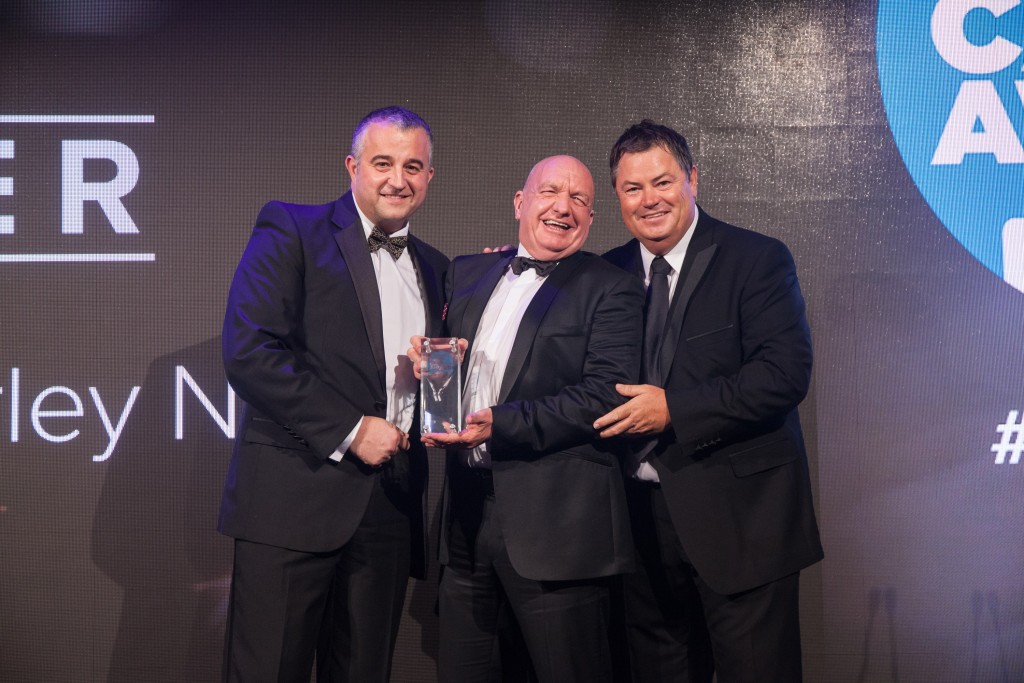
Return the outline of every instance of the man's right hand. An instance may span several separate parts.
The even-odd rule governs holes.
[[[366,464],[376,468],[390,460],[399,450],[409,450],[410,444],[408,435],[391,423],[381,418],[370,416],[365,416],[350,446],[350,451]]]

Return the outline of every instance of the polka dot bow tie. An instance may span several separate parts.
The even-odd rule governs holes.
[[[368,238],[368,244],[371,254],[383,247],[396,261],[401,255],[408,243],[408,237],[391,237],[375,226],[372,230]]]

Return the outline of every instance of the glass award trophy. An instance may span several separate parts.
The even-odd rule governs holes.
[[[421,432],[426,433],[454,433],[462,430],[461,362],[457,338],[424,338],[421,347]]]

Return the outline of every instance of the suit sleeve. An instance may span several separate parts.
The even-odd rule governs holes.
[[[272,201],[262,209],[231,284],[222,335],[224,363],[229,382],[245,402],[305,442],[322,458],[330,456],[363,415],[352,403],[335,388],[327,384],[305,360],[307,341],[302,319],[305,302],[305,265],[302,240],[294,218],[286,206]]]
[[[804,399],[809,386],[812,361],[811,339],[805,316],[805,307],[791,254],[781,242],[772,239],[754,258],[740,290],[737,315],[739,366],[733,371],[714,376],[709,368],[704,380],[681,386],[670,379],[666,394],[675,440],[686,453],[725,441],[733,441],[781,426],[786,417]]]
[[[642,287],[635,278],[624,275],[607,283],[591,315],[591,321],[579,374],[560,366],[549,358],[533,357],[531,372],[548,374],[551,382],[565,382],[549,395],[530,400],[518,400],[492,407],[493,419],[492,455],[496,458],[521,456],[524,451],[539,453],[555,451],[593,442],[596,434],[592,424],[599,417],[622,403],[624,399],[615,389],[616,383],[635,384],[638,378],[641,346],[643,296]],[[585,283],[565,296],[586,296],[584,290],[591,285]],[[535,346],[530,355],[540,356],[540,350]]]

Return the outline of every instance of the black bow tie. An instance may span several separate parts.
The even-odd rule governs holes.
[[[404,236],[398,237],[392,237],[382,232],[379,227],[374,226],[368,239],[368,245],[371,253],[378,251],[381,247],[385,248],[396,261],[400,256],[408,243],[408,237]]]
[[[541,261],[531,258],[520,256],[514,256],[511,261],[511,270],[517,276],[522,274],[524,270],[532,268],[536,270],[538,277],[543,277],[550,273],[558,264],[558,261]]]

